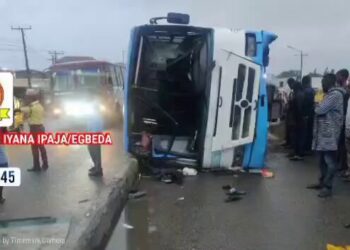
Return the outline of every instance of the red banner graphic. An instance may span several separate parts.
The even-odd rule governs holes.
[[[63,132],[51,133],[50,132],[44,133],[14,133],[11,132],[7,133],[0,133],[0,144],[5,145],[112,145],[112,141],[111,134],[107,132],[105,133],[100,132],[100,133]]]

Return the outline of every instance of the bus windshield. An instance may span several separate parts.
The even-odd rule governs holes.
[[[84,89],[96,89],[102,85],[107,84],[115,85],[116,78],[115,73],[112,66],[111,69],[102,70],[98,68],[78,69],[66,69],[54,72],[52,75],[53,91],[57,92],[72,91]]]

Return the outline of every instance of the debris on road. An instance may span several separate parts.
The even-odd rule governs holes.
[[[150,225],[148,228],[148,233],[152,233],[157,231],[157,227],[154,225]]]
[[[232,188],[225,194],[230,195],[246,195],[246,191],[241,190],[237,190],[237,189],[233,187],[234,188]]]
[[[175,183],[179,185],[182,185],[183,181],[183,176],[182,171],[178,171],[175,169],[170,169],[168,170],[164,170],[160,173],[158,175],[158,179],[162,182],[168,184]]]
[[[228,196],[225,200],[225,202],[229,203],[228,202],[238,201],[242,199],[242,197],[240,196],[232,195],[230,196]]]
[[[163,175],[160,180],[160,181],[164,183],[169,184],[173,183],[173,179],[171,175]]]
[[[178,201],[182,201],[186,198],[183,197],[180,197],[176,200]]]
[[[268,178],[273,178],[275,175],[272,171],[267,169],[263,169],[261,173],[263,177]]]
[[[236,189],[235,187],[231,187],[230,185],[226,185],[222,186],[222,189],[228,192],[225,194],[230,195],[246,195],[246,191]]]
[[[77,203],[85,203],[91,200],[87,199],[83,199],[85,200],[81,200]]]
[[[129,199],[138,199],[142,197],[146,196],[147,192],[146,194],[146,191],[135,191],[137,192],[133,192],[129,194]]]
[[[350,229],[350,223],[346,224],[344,226],[346,229]]]
[[[243,198],[242,196],[246,195],[246,191],[240,190],[239,190],[236,188],[229,185],[225,185],[221,187],[225,192],[226,190],[227,199],[226,197],[225,202],[229,202],[238,201],[242,199]]]
[[[184,176],[196,176],[198,173],[196,169],[186,167],[184,168],[183,168],[182,172]]]
[[[123,227],[127,229],[133,229],[135,228],[131,225],[126,223],[123,223]]]
[[[245,172],[243,168],[240,166],[235,166],[231,168],[229,168],[229,169],[234,172],[243,172],[241,173]]]
[[[263,170],[259,169],[250,169],[249,168],[248,173],[253,174],[262,174]]]

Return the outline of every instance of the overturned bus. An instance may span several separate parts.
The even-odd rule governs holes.
[[[189,26],[189,15],[170,13],[166,18],[169,24],[163,25],[157,24],[158,18],[151,19],[151,24],[135,27],[131,33],[124,98],[125,102],[124,129],[125,136],[124,141],[126,150],[138,157],[148,158],[155,162],[158,160],[199,166],[205,168],[241,166],[245,168],[263,168],[265,164],[268,130],[268,113],[265,72],[269,59],[269,44],[278,37],[274,34],[263,31],[249,31]]]

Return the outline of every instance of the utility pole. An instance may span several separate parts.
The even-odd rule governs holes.
[[[48,52],[51,56],[52,65],[56,64],[56,63],[58,59],[58,55],[63,55],[64,53],[63,51],[59,51],[53,50]]]
[[[25,60],[26,69],[27,75],[29,89],[30,88],[32,87],[31,82],[31,73],[30,71],[28,58],[27,51],[25,36],[25,30],[31,30],[31,26],[27,27],[22,27],[18,26],[20,27],[11,27],[12,30],[16,30],[21,32],[23,45]]]
[[[300,81],[302,80],[303,72],[303,67],[304,57],[308,56],[308,55],[304,53],[301,49],[298,49],[292,46],[287,46],[288,48],[298,52],[300,54],[297,56],[300,56]]]
[[[122,63],[125,64],[125,50],[122,50]]]

